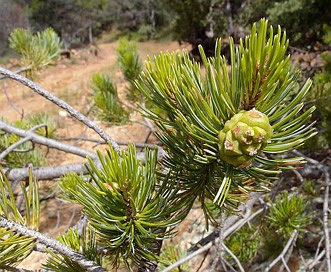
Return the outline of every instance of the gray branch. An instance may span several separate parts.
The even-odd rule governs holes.
[[[120,148],[116,142],[100,127],[85,116],[76,110],[71,106],[64,101],[55,96],[36,84],[32,81],[20,75],[10,71],[1,67],[0,68],[0,72],[3,76],[8,77],[16,81],[17,81],[26,86],[38,94],[60,107],[69,113],[73,117],[81,122],[88,127],[92,129],[103,139],[111,144],[116,151],[120,152]]]
[[[251,215],[251,210],[256,200],[260,194],[256,193],[253,198],[249,200],[246,204],[241,206],[242,210],[246,210],[245,214],[243,218],[239,219],[239,216],[235,215],[229,217],[224,224],[223,239],[225,239],[233,233],[238,230],[248,222],[250,221],[259,214],[263,212],[263,208],[259,209],[259,210],[252,214]],[[165,268],[162,272],[169,272],[198,255],[210,249],[214,244],[218,243],[220,238],[215,236],[212,241],[210,241],[206,244],[196,249],[192,253],[192,250],[188,250],[189,254],[185,257]],[[219,233],[219,230],[216,231]]]
[[[76,163],[74,164],[69,164],[56,166],[42,167],[33,167],[32,172],[33,176],[39,180],[51,180],[56,179],[68,173],[87,174],[88,172],[85,167],[84,163]],[[24,168],[2,168],[9,181],[23,180],[29,177],[29,168],[28,167]]]
[[[296,241],[298,236],[298,231],[296,230],[293,231],[292,235],[285,246],[283,250],[278,256],[278,257],[271,262],[265,270],[265,272],[266,272],[270,271],[273,266],[275,266],[281,259],[283,262],[285,255],[292,245],[295,244]]]
[[[93,158],[96,156],[93,152],[88,151],[81,148],[66,144],[58,142],[58,141],[48,138],[42,136],[35,133],[30,130],[24,130],[10,125],[0,120],[0,130],[5,131],[5,132],[17,135],[23,138],[29,138],[32,142],[47,146],[51,148],[52,148],[83,157],[89,156]]]
[[[330,175],[327,168],[325,167],[324,173],[325,177],[325,192],[324,196],[323,213],[323,225],[325,240],[325,254],[326,258],[325,258],[327,270],[329,272],[331,271],[330,249],[330,238],[329,231],[330,233],[329,226],[329,215],[328,217],[329,211],[328,203],[329,201],[329,190],[330,186],[329,185],[330,179]]]
[[[51,270],[45,269],[29,270],[28,269],[18,268],[10,266],[5,266],[2,268],[8,270],[6,271],[15,272],[51,272]]]
[[[5,150],[0,154],[0,161],[6,157],[10,152],[15,150],[17,147],[26,142],[31,140],[31,136],[28,136],[14,143]],[[33,127],[27,132],[30,132],[43,126],[45,125],[38,125]]]
[[[68,173],[89,174],[85,166],[84,162],[80,163],[61,165],[56,166],[40,167],[33,167],[32,172],[33,176],[39,180],[51,180],[56,179]],[[2,168],[5,174],[9,181],[23,180],[29,177],[29,168],[27,167],[25,168]],[[145,154],[146,153],[142,152],[137,153],[137,157],[144,165],[145,161]],[[158,161],[162,160],[165,153],[162,148],[159,147],[158,152]],[[102,166],[98,158],[94,158],[94,162],[97,167],[101,168]]]
[[[93,262],[87,259],[81,254],[75,251],[71,248],[61,243],[57,240],[51,238],[37,231],[28,228],[24,226],[9,220],[3,217],[0,217],[0,227],[13,230],[17,233],[21,235],[30,237],[35,238],[38,242],[43,244],[49,248],[54,250],[68,257],[72,260],[80,265],[88,271],[97,272],[106,272],[106,270],[101,267]]]

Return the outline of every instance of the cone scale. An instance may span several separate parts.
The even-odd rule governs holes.
[[[219,144],[220,158],[224,161],[237,167],[242,168],[249,166],[258,154],[267,144],[273,134],[273,130],[270,124],[267,116],[254,108],[254,109],[248,111],[242,110],[225,123],[224,127],[218,134]]]

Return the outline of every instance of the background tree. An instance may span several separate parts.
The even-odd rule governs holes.
[[[21,5],[9,0],[2,0],[0,3],[0,57],[4,53],[7,47],[7,40],[10,33],[16,28],[29,28],[29,23],[27,15],[24,12],[22,5]]]
[[[273,23],[282,25],[287,32],[294,44],[299,44],[303,46],[311,45],[317,41],[322,41],[321,39],[323,31],[323,24],[330,24],[331,22],[330,16],[331,10],[330,5],[328,5],[328,1],[323,0],[309,1],[285,0],[287,1],[277,1],[272,4],[274,5],[269,6],[266,12],[267,14],[267,18]]]
[[[106,13],[108,2],[104,0],[94,1],[83,0],[79,1],[46,1],[32,0],[27,3],[30,11],[30,21],[36,30],[42,30],[50,26],[59,34],[65,45],[65,49],[69,47],[73,44],[77,45],[88,42],[93,43],[93,36],[100,34],[102,24],[108,20],[108,14]]]

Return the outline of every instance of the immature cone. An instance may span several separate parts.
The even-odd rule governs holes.
[[[268,141],[273,136],[273,130],[266,115],[254,109],[247,111],[243,110],[241,111],[226,122],[224,127],[218,134],[219,142],[220,158],[228,163],[241,168],[249,166],[260,151],[266,146]]]

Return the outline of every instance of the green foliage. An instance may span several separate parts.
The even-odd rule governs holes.
[[[95,233],[91,230],[87,230],[84,227],[82,234],[79,234],[77,230],[70,229],[64,234],[57,238],[62,243],[70,247],[77,252],[81,253],[87,259],[93,261],[97,264],[101,266],[102,264],[102,257],[98,251],[98,249],[95,237]],[[85,272],[86,270],[78,264],[68,257],[64,255],[60,255],[50,250],[47,250],[51,256],[48,258],[47,262],[44,266],[44,268],[49,269],[56,272],[70,272],[74,271],[79,272]]]
[[[282,251],[286,242],[274,229],[266,229],[269,227],[266,227],[262,232],[261,230],[262,235],[261,236],[261,241],[262,245],[260,250],[263,257],[265,259],[269,260],[278,256]]]
[[[175,199],[176,191],[167,179],[158,186],[156,176],[156,168],[157,150],[153,151],[146,150],[146,161],[144,165],[137,159],[134,146],[130,145],[127,151],[122,151],[121,156],[111,148],[107,150],[107,154],[103,157],[99,151],[98,155],[102,165],[100,170],[90,158],[87,167],[91,176],[91,182],[84,179],[75,174],[68,175],[64,178],[62,188],[67,197],[81,204],[84,208],[83,212],[89,216],[89,225],[96,234],[98,240],[105,249],[109,251],[113,258],[114,265],[118,266],[122,261],[129,267],[131,261],[142,266],[146,260],[155,260],[159,257],[154,253],[157,240],[162,239],[171,234],[171,229],[167,229],[177,223],[181,219],[175,215],[176,210]]]
[[[292,99],[288,99],[297,85],[298,73],[293,73],[289,65],[289,56],[285,56],[288,44],[285,34],[279,26],[275,34],[273,28],[269,27],[269,37],[267,37],[267,21],[261,20],[259,26],[254,25],[250,34],[235,48],[233,40],[230,38],[231,65],[229,73],[226,59],[221,54],[221,40],[217,42],[214,58],[207,58],[200,47],[205,72],[202,73],[199,64],[191,60],[188,53],[162,53],[146,63],[146,68],[136,85],[145,96],[147,100],[166,113],[166,117],[152,110],[143,107],[144,115],[154,121],[159,130],[157,136],[168,151],[163,163],[174,175],[181,189],[181,196],[186,205],[190,206],[198,196],[206,215],[210,217],[206,203],[210,201],[231,211],[248,198],[248,191],[266,189],[265,185],[277,176],[281,169],[292,169],[303,162],[303,158],[269,158],[270,154],[277,155],[298,147],[314,134],[313,124],[307,124],[315,107],[312,107],[303,112],[303,100],[311,85],[311,80],[307,80]],[[273,131],[273,135],[266,145],[256,154],[252,154],[251,163],[245,167],[239,168],[223,160],[220,153],[219,134],[230,119],[242,110],[248,111],[254,109],[266,115]]]
[[[41,0],[29,0],[29,19],[33,28],[39,30],[47,27],[52,26],[57,33],[61,33],[61,37],[65,44],[66,48],[72,45],[80,45],[91,41],[89,39],[89,27],[91,27],[92,35],[96,36],[101,33],[102,29],[106,30],[107,24],[113,20],[107,11],[107,8],[112,8],[110,1],[102,0],[96,0],[92,1],[88,0],[49,0],[45,1]]]
[[[42,166],[46,165],[45,153],[42,149],[35,147],[31,142],[26,142],[20,145],[19,149],[16,149],[11,152],[1,161],[1,165],[5,167],[22,167],[28,165],[26,164],[31,164],[37,166]],[[0,137],[0,150],[1,152],[7,149],[11,145],[19,140],[17,136],[13,135],[8,135],[6,134]]]
[[[321,189],[318,185],[315,180],[308,180],[303,183],[303,189],[305,193],[306,196],[310,198],[317,197],[321,195]]]
[[[0,195],[2,196],[0,199],[0,216],[31,228],[38,229],[39,225],[39,214],[40,210],[39,203],[39,197],[38,184],[35,179],[32,178],[32,171],[29,175],[29,186],[27,187],[25,183],[21,181],[20,188],[22,193],[21,197],[23,201],[23,205],[21,208],[16,202],[17,200],[14,195],[11,185],[2,171],[0,173]],[[36,243],[35,239],[17,234],[13,230],[2,228],[0,228],[0,268],[9,265],[16,265],[26,258],[31,252],[33,247]]]
[[[36,166],[42,166],[46,165],[45,150],[38,146],[35,146],[31,141],[26,141],[22,143],[6,156],[0,164],[4,165],[7,167],[21,167],[29,163]],[[46,137],[54,137],[56,132],[56,124],[47,113],[37,113],[36,114],[30,115],[25,119],[13,122],[16,127],[26,130],[32,130],[33,132]],[[9,134],[5,133],[0,136],[0,152],[4,151],[10,146],[18,142],[21,138],[14,134]]]
[[[139,27],[138,34],[139,34],[143,37],[140,40],[140,41],[149,40],[151,37],[153,33],[153,28],[152,26],[148,24],[144,24]]]
[[[61,52],[62,44],[59,37],[51,27],[41,32],[38,32],[34,35],[29,31],[25,29],[19,28],[12,32],[9,38],[9,43],[10,47],[18,53],[21,59],[22,66],[26,68],[33,70],[38,70],[44,67],[49,65],[58,58]]]
[[[325,44],[329,45],[330,47],[331,45],[331,26],[330,26],[326,24],[323,25],[323,30],[324,36],[323,34],[322,38]],[[331,69],[327,69],[330,71]]]
[[[285,28],[293,44],[299,44],[305,46],[313,44],[322,37],[323,25],[330,23],[330,14],[331,10],[328,0],[317,0],[313,1],[309,0],[284,0],[280,1],[273,1],[266,11],[267,17],[273,24],[280,24],[284,28]]]
[[[184,258],[187,254],[186,250],[181,248],[177,245],[170,245],[164,248],[163,248],[162,252],[160,256],[160,259],[158,267],[159,270],[162,271],[168,267],[166,266],[168,266]],[[170,271],[175,272],[180,272],[189,271],[189,267],[187,262],[183,264],[172,270]]]
[[[28,129],[32,128],[33,127],[42,125],[41,126],[41,127],[34,130],[34,132],[40,135],[50,138],[54,138],[56,135],[57,124],[56,123],[49,114],[45,113],[46,112],[43,112],[39,113],[35,113],[27,116],[24,122],[23,128]]]
[[[163,3],[171,10],[175,13],[174,38],[179,41],[187,42],[194,45],[206,39],[206,31],[210,30],[211,23],[215,32],[215,36],[221,36],[228,33],[227,30],[227,20],[224,11],[223,5],[225,1],[203,0],[188,0],[184,1],[180,0],[162,0]],[[211,12],[212,5],[214,7]]]
[[[125,39],[121,39],[118,46],[117,51],[117,60],[119,64],[121,70],[124,75],[125,79],[130,82],[129,93],[128,98],[132,100],[139,100],[140,94],[133,83],[138,78],[141,73],[143,69],[142,62],[137,50],[137,46],[135,42],[131,41],[131,42]]]
[[[242,263],[246,263],[246,262],[250,263],[257,254],[259,247],[261,244],[261,238],[255,228],[253,227],[251,227],[245,226],[232,235],[226,240],[226,244],[227,246],[231,251],[233,253],[237,256]]]
[[[260,228],[261,246],[260,250],[263,257],[267,259],[271,259],[274,258],[280,254],[288,240],[296,229],[300,234],[306,232],[307,225],[311,224],[313,214],[308,212],[308,208],[309,202],[306,196],[302,194],[292,194],[290,197],[288,192],[284,191],[276,197],[275,201],[270,201],[270,207],[266,216]]]
[[[303,195],[298,194],[294,194],[290,197],[287,191],[284,191],[283,193],[277,196],[275,202],[271,204],[267,217],[267,219],[271,227],[275,229],[283,238],[288,239],[292,234],[294,230],[301,232],[305,232],[305,227],[311,223],[311,215],[306,212],[308,204],[309,204]]]
[[[331,107],[330,103],[331,95],[331,53],[327,51],[321,54],[323,60],[323,67],[322,71],[314,75],[314,85],[307,100],[312,101],[316,104],[316,113],[314,117],[317,121],[317,126],[320,132],[317,139],[318,143],[316,146],[316,139],[315,142],[310,141],[309,145],[311,148],[316,149],[316,147],[324,148],[330,146],[331,138]],[[324,34],[323,39],[326,44],[331,45],[331,28],[325,25],[324,28]]]
[[[105,121],[113,123],[125,123],[128,119],[128,115],[127,111],[125,111],[120,103],[118,96],[116,85],[112,81],[110,77],[104,74],[94,74],[92,78],[92,89],[94,93],[94,102],[97,107],[100,111],[100,118]]]

